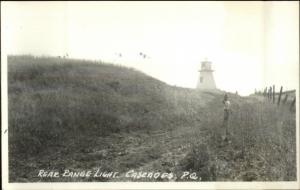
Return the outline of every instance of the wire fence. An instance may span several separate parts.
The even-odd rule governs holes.
[[[265,87],[263,91],[259,91],[255,90],[255,95],[257,95],[265,97],[270,103],[277,104],[278,108],[280,106],[289,106],[289,110],[293,112],[295,112],[296,108],[295,104],[296,102],[296,90],[291,90],[283,91],[283,86],[281,86],[279,91],[276,92],[276,89],[274,84],[273,86]]]

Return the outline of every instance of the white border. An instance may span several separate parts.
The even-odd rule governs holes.
[[[2,141],[2,181],[3,189],[15,189],[13,190],[22,189],[26,190],[45,189],[119,189],[300,189],[299,176],[300,176],[299,165],[299,94],[299,87],[296,91],[296,134],[297,164],[297,181],[293,182],[83,182],[79,182],[71,183],[73,182],[59,183],[54,182],[44,183],[8,183],[8,132],[4,133],[7,128],[8,130],[8,108],[7,85],[7,55],[5,51],[7,42],[5,37],[7,34],[5,30],[5,22],[1,22],[1,60],[1,101],[2,105],[1,109],[2,123],[1,131]],[[3,2],[1,2],[1,20],[5,20],[3,6]],[[298,86],[299,84],[299,77],[298,79]]]
[[[9,184],[7,189],[12,189],[16,190],[20,189],[25,190],[36,190],[45,189],[49,190],[56,189],[62,189],[66,190],[73,189],[85,189],[89,190],[94,189],[152,189],[242,189],[278,189],[299,189],[299,182],[91,182],[93,183],[88,182],[66,183],[52,183],[19,183]]]

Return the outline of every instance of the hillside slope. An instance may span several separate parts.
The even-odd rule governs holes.
[[[123,174],[130,169],[146,171],[172,172],[193,171],[198,172],[202,179],[207,181],[224,180],[295,180],[295,114],[282,110],[277,110],[267,102],[261,102],[254,98],[244,98],[234,95],[229,95],[234,110],[230,124],[232,132],[232,144],[224,144],[220,142],[219,129],[222,124],[223,117],[222,102],[223,94],[217,91],[213,92],[201,92],[194,90],[170,86],[164,83],[133,69],[103,63],[81,60],[63,59],[50,57],[14,56],[8,56],[9,128],[9,180],[13,182],[44,181],[135,181],[131,178],[126,180]],[[92,170],[98,169],[105,171],[117,171],[122,175],[117,180],[103,177],[95,178],[41,178],[37,176],[39,169],[62,171],[68,169],[73,171]],[[140,181],[156,181],[168,179],[136,179]],[[258,166],[256,171],[249,170],[253,165]],[[269,164],[268,159],[272,159],[274,164]],[[275,169],[281,172],[271,173]],[[267,149],[270,154],[263,154]],[[178,181],[185,179],[173,178]],[[262,153],[257,156],[253,153]]]
[[[194,120],[194,116],[199,115],[201,108],[211,95],[200,95],[188,89],[177,88],[169,86],[138,71],[108,64],[91,62],[82,60],[76,60],[53,58],[36,58],[29,56],[10,56],[8,60],[8,75],[9,113],[9,145],[12,164],[23,164],[20,158],[25,158],[24,163],[33,155],[49,155],[49,151],[60,151],[65,148],[66,153],[89,152],[97,139],[109,137],[114,134],[126,137],[127,133],[133,132],[153,134],[156,130],[167,130],[182,125],[186,125]],[[100,149],[112,146],[111,142],[105,143],[101,142],[96,149]],[[11,176],[14,176],[14,169],[23,167],[19,165],[12,167]]]

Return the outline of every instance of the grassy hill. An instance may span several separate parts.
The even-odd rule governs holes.
[[[104,63],[81,60],[64,59],[51,57],[8,56],[9,134],[9,180],[13,182],[52,181],[106,181],[110,180],[127,181],[124,176],[117,179],[97,178],[41,178],[37,177],[39,169],[62,171],[68,169],[75,171],[100,168],[105,171],[117,171],[122,174],[131,169],[146,171],[172,172],[195,171],[205,181],[240,180],[295,180],[296,174],[295,113],[290,112],[283,107],[278,109],[268,102],[252,97],[245,98],[229,94],[233,109],[230,125],[232,143],[224,144],[220,139],[219,130],[223,120],[222,93],[218,91],[212,92],[204,92],[171,86],[133,69]],[[186,179],[174,179],[180,181]],[[143,179],[139,181],[148,181]]]

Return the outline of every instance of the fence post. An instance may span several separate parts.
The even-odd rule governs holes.
[[[273,85],[273,105],[275,102],[275,85]]]
[[[284,105],[286,103],[288,98],[288,94],[286,94],[284,99],[283,101]]]
[[[281,98],[283,87],[281,86],[279,95],[277,104],[279,107]]]
[[[293,110],[295,104],[296,98],[295,96],[290,106],[290,111],[294,111]]]

